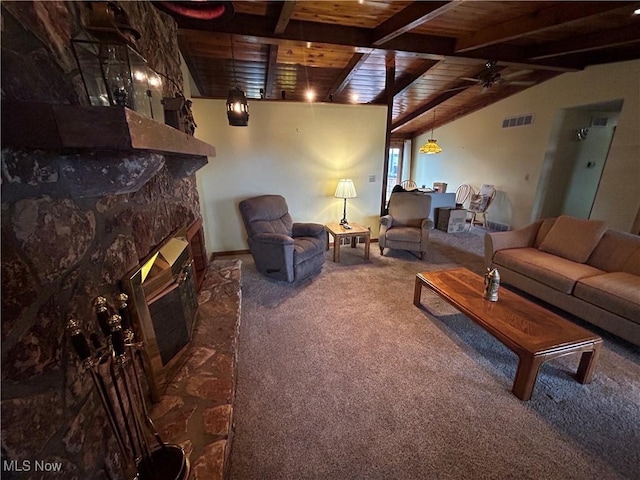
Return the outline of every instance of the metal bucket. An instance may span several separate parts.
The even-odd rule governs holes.
[[[190,464],[183,449],[177,445],[168,444],[159,446],[153,450],[150,458],[143,458],[138,462],[137,469],[138,471],[137,480],[187,480],[190,469]]]

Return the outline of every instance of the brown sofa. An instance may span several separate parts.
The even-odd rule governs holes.
[[[579,317],[635,344],[640,346],[640,236],[608,229],[604,222],[561,216],[557,218],[540,220],[522,229],[505,232],[487,233],[485,237],[485,265],[498,268],[502,281]]]

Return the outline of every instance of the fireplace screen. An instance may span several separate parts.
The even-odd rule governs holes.
[[[143,342],[143,354],[148,377],[151,396],[154,401],[159,401],[168,383],[182,366],[186,358],[193,326],[197,316],[197,296],[194,267],[191,251],[185,230],[181,230],[170,238],[155,252],[133,272],[129,275],[124,283],[126,292],[129,296],[137,339]]]
[[[189,342],[194,309],[194,295],[193,282],[185,281],[180,284],[176,283],[172,286],[171,290],[149,302],[149,310],[163,366],[168,365],[171,360]]]

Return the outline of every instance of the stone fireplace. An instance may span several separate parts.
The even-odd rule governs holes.
[[[183,227],[169,237],[131,272],[123,280],[123,289],[129,297],[129,303],[137,338],[145,344],[143,355],[151,399],[158,403],[166,390],[168,384],[184,364],[190,352],[188,347],[191,340],[198,313],[197,285],[202,282],[203,271],[196,258],[206,258],[201,249],[202,223],[198,220],[191,225]]]
[[[121,107],[88,107],[69,46],[71,38],[82,28],[84,12],[82,2],[2,2],[2,452],[3,478],[42,478],[33,468],[36,462],[60,465],[61,476],[51,473],[51,478],[122,479],[121,461],[106,419],[89,380],[65,335],[66,318],[73,315],[87,334],[99,330],[91,301],[100,294],[112,301],[120,289],[120,281],[179,229],[199,223],[201,218],[195,173],[215,153],[212,147],[185,134]],[[131,23],[142,33],[139,48],[151,66],[176,82],[167,82],[165,96],[173,96],[182,83],[175,23],[147,2],[117,2],[128,12]],[[203,247],[197,257],[206,265]],[[196,233],[197,240],[203,244],[201,234]]]

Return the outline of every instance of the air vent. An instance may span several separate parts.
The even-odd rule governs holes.
[[[608,118],[606,117],[593,117],[592,119],[591,126],[596,127],[604,127],[606,126],[608,122]]]
[[[514,127],[527,126],[533,124],[534,120],[534,114],[525,114],[527,115],[516,116],[518,117],[505,118],[502,123],[502,128],[509,128]]]

